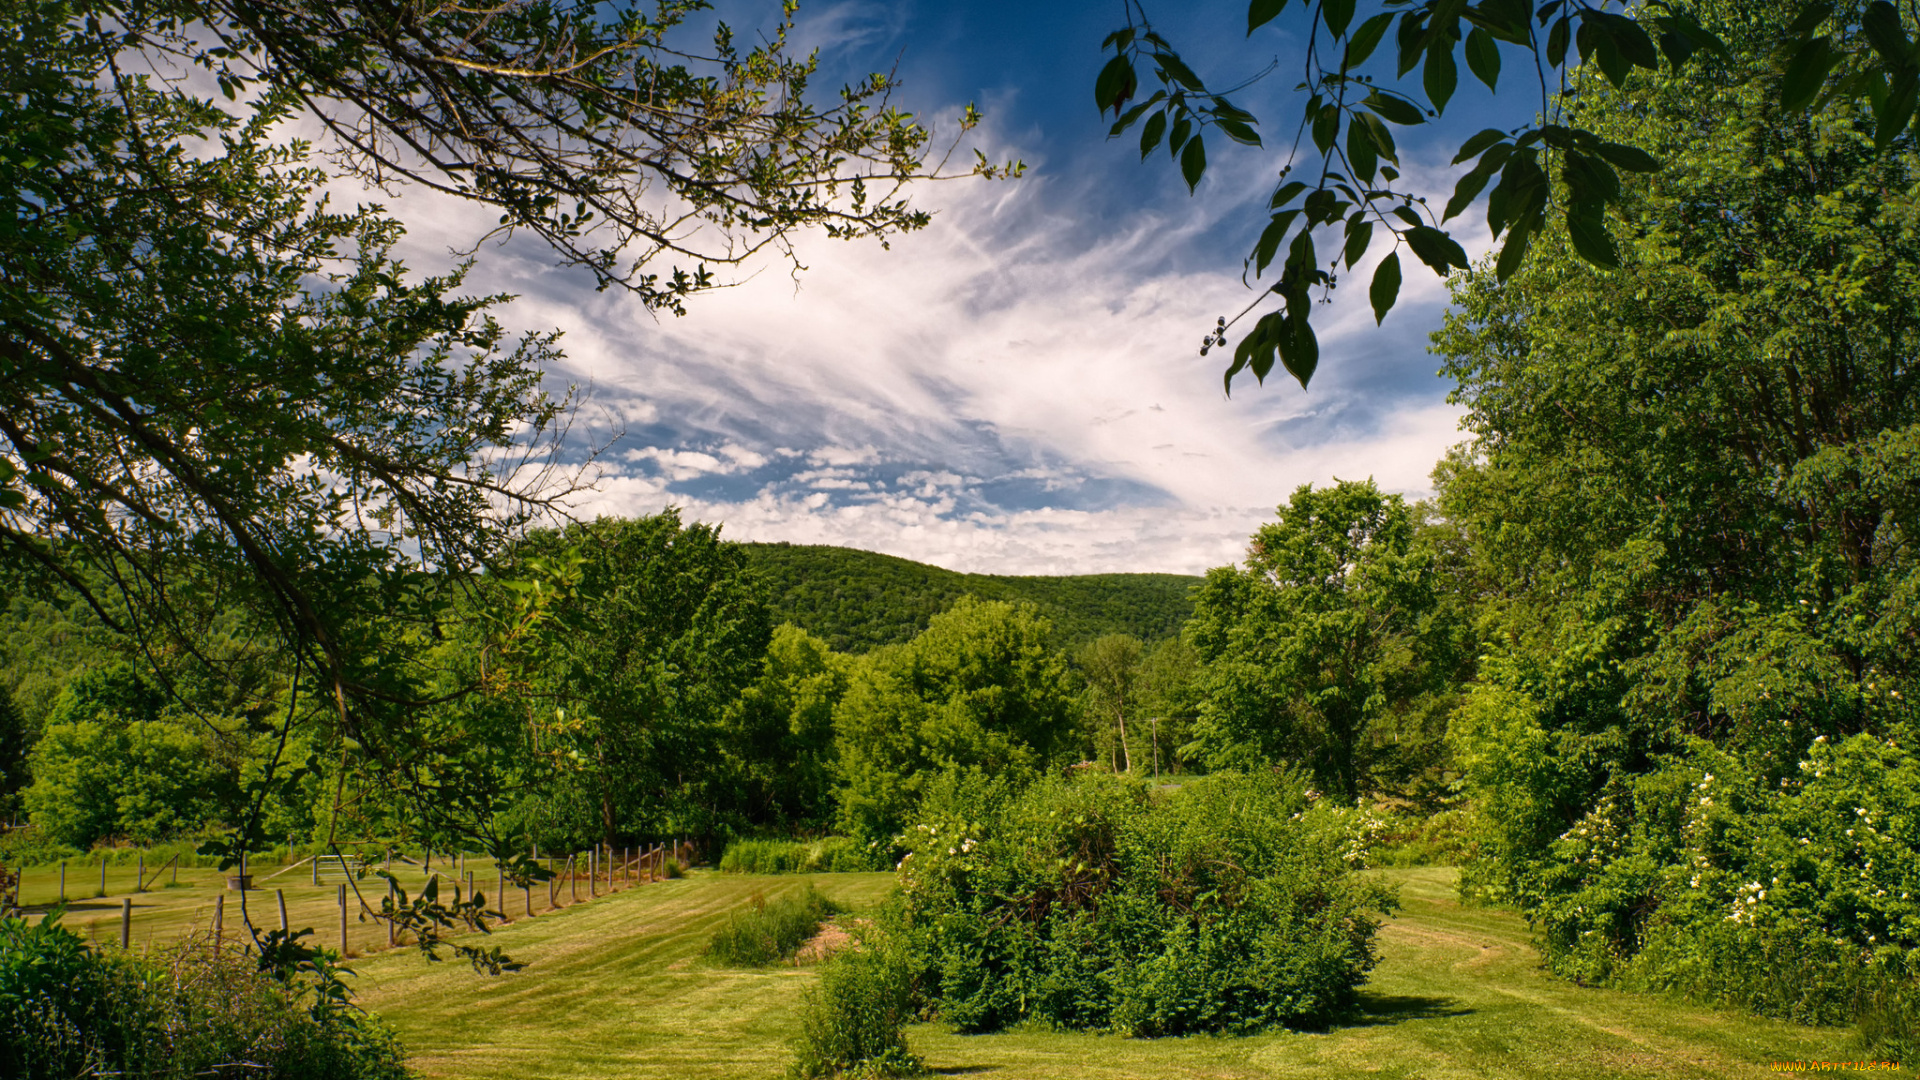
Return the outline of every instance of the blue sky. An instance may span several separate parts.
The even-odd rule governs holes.
[[[1217,316],[1237,313],[1252,297],[1238,277],[1281,157],[1275,152],[1210,147],[1211,170],[1193,198],[1163,156],[1143,166],[1128,141],[1109,142],[1090,95],[1102,37],[1124,19],[1120,3],[848,3],[803,4],[796,37],[821,53],[826,85],[898,65],[899,102],[944,130],[970,100],[988,116],[960,147],[1027,161],[1028,176],[1011,184],[962,179],[923,186],[915,202],[936,212],[933,226],[890,245],[803,240],[798,284],[778,264],[694,303],[687,317],[655,316],[551,267],[545,251],[516,243],[484,255],[474,285],[517,293],[509,323],[563,329],[567,363],[555,380],[592,387],[585,425],[609,446],[605,473],[578,512],[640,514],[677,504],[688,517],[722,523],[732,539],[836,544],[878,550],[962,570],[1003,573],[1196,572],[1237,559],[1250,533],[1300,484],[1373,477],[1387,489],[1423,496],[1434,461],[1462,436],[1425,342],[1445,307],[1442,284],[1414,265],[1399,308],[1376,330],[1361,289],[1342,289],[1319,320],[1324,360],[1309,393],[1284,378],[1222,394],[1220,353],[1202,359],[1196,347]],[[1243,3],[1150,3],[1157,24],[1208,75],[1248,75],[1277,58],[1283,68],[1239,100],[1290,135],[1293,38],[1275,27],[1246,40]],[[1407,171],[1434,191],[1450,190],[1449,152],[1472,129],[1524,120],[1531,104],[1498,109],[1481,88],[1463,86],[1444,123],[1402,136]],[[416,222],[415,241],[430,248],[461,231]],[[1472,253],[1485,249],[1484,228],[1470,222],[1459,234]],[[724,10],[746,26],[761,4],[733,3]]]

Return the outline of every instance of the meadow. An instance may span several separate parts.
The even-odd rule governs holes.
[[[937,1074],[1017,1078],[1332,1077],[1750,1077],[1782,1061],[1844,1059],[1850,1031],[1803,1027],[1661,997],[1577,986],[1546,974],[1524,923],[1510,912],[1457,904],[1453,869],[1420,868],[1380,871],[1400,888],[1404,907],[1381,934],[1383,960],[1364,991],[1365,1015],[1329,1031],[1145,1040],[1034,1030],[961,1037],[934,1023],[910,1027],[909,1043]],[[497,941],[529,966],[519,973],[486,980],[455,964],[429,965],[409,951],[381,954],[358,962],[360,1001],[399,1028],[423,1076],[479,1079],[540,1077],[767,1077],[784,1069],[802,992],[814,976],[804,965],[738,971],[709,965],[699,954],[731,910],[808,886],[856,910],[877,902],[893,884],[890,874],[728,875],[697,871],[684,879],[646,885],[501,929]]]

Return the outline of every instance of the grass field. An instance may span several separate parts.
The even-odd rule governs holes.
[[[1037,1031],[962,1037],[930,1024],[909,1030],[911,1045],[939,1073],[1016,1078],[1461,1077],[1751,1077],[1770,1071],[1770,1062],[1843,1058],[1850,1032],[1802,1027],[1640,995],[1581,988],[1546,976],[1521,921],[1509,913],[1460,907],[1453,901],[1452,870],[1384,870],[1401,887],[1405,910],[1383,931],[1383,960],[1367,990],[1365,1017],[1339,1029],[1237,1038],[1130,1039]],[[697,873],[686,879],[648,885],[502,929],[496,941],[530,966],[522,973],[486,980],[455,964],[429,965],[410,952],[378,955],[358,963],[361,1002],[397,1025],[425,1076],[467,1078],[768,1077],[783,1070],[801,992],[814,976],[806,967],[739,971],[707,967],[698,954],[730,909],[814,882],[827,895],[855,907],[875,903],[892,883],[885,874],[758,877]]]

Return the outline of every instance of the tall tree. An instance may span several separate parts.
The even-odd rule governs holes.
[[[1201,589],[1188,636],[1209,665],[1208,696],[1194,729],[1199,751],[1215,767],[1258,767],[1273,761],[1295,761],[1310,767],[1323,790],[1348,802],[1373,788],[1393,754],[1386,721],[1412,710],[1423,696],[1448,686],[1456,656],[1448,615],[1437,603],[1433,555],[1415,543],[1414,514],[1399,496],[1383,495],[1372,482],[1345,482],[1321,490],[1304,485],[1252,539],[1244,565],[1212,569]]]
[[[1077,659],[1087,681],[1090,709],[1096,715],[1111,723],[1117,740],[1116,771],[1131,772],[1132,760],[1127,729],[1127,717],[1136,712],[1141,694],[1143,647],[1139,639],[1123,634],[1108,634],[1096,639],[1081,650]]]
[[[960,770],[995,777],[1029,778],[1069,746],[1075,695],[1067,665],[1049,646],[1050,626],[1030,606],[964,597],[909,643],[875,650],[859,660],[834,716],[840,751],[839,823],[855,836],[887,841],[900,829],[932,776]]]

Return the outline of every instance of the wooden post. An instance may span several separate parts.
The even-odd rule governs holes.
[[[389,917],[385,920],[387,924],[387,940],[389,949],[395,947],[396,941],[395,921],[390,917],[398,910],[395,902],[396,892],[395,882],[390,876],[387,883],[388,889],[388,902],[385,906],[386,913]]]
[[[338,885],[338,904],[340,955],[343,960],[348,956],[349,938],[349,929],[347,899],[347,886],[344,882]]]
[[[66,899],[66,873],[67,865],[65,861],[60,862],[60,877],[59,902],[64,903]]]
[[[107,895],[107,859],[103,853],[101,860],[100,867],[100,881],[98,890],[96,896],[103,897]]]
[[[505,882],[504,863],[497,859],[496,864],[498,875],[498,889],[496,901],[503,920],[510,921],[510,917],[507,913],[507,907],[505,899]]]
[[[177,854],[172,860],[172,868],[170,880],[170,885],[177,886],[177,882],[179,865],[179,857]]]
[[[597,844],[594,849],[590,849],[588,862],[589,876],[589,899],[597,897],[599,880],[598,873],[598,864],[599,848]]]
[[[577,876],[575,872],[575,861],[577,856],[570,855],[567,864],[567,876],[572,902],[579,902]]]
[[[144,851],[138,857],[138,862],[135,887],[136,892],[144,891]]]
[[[224,928],[224,893],[215,895],[215,902],[213,920],[213,927],[216,944],[220,944],[223,940]]]
[[[320,884],[318,870],[320,854],[317,850],[310,860],[311,884],[316,887]]]
[[[120,933],[120,945],[123,950],[130,948],[130,935],[132,911],[132,896],[123,898]]]
[[[276,893],[280,930],[284,933],[289,932],[289,921],[285,897],[283,889],[276,889]]]
[[[534,913],[531,902],[531,897],[530,880],[523,888],[523,896],[526,915],[530,918],[533,917]]]

